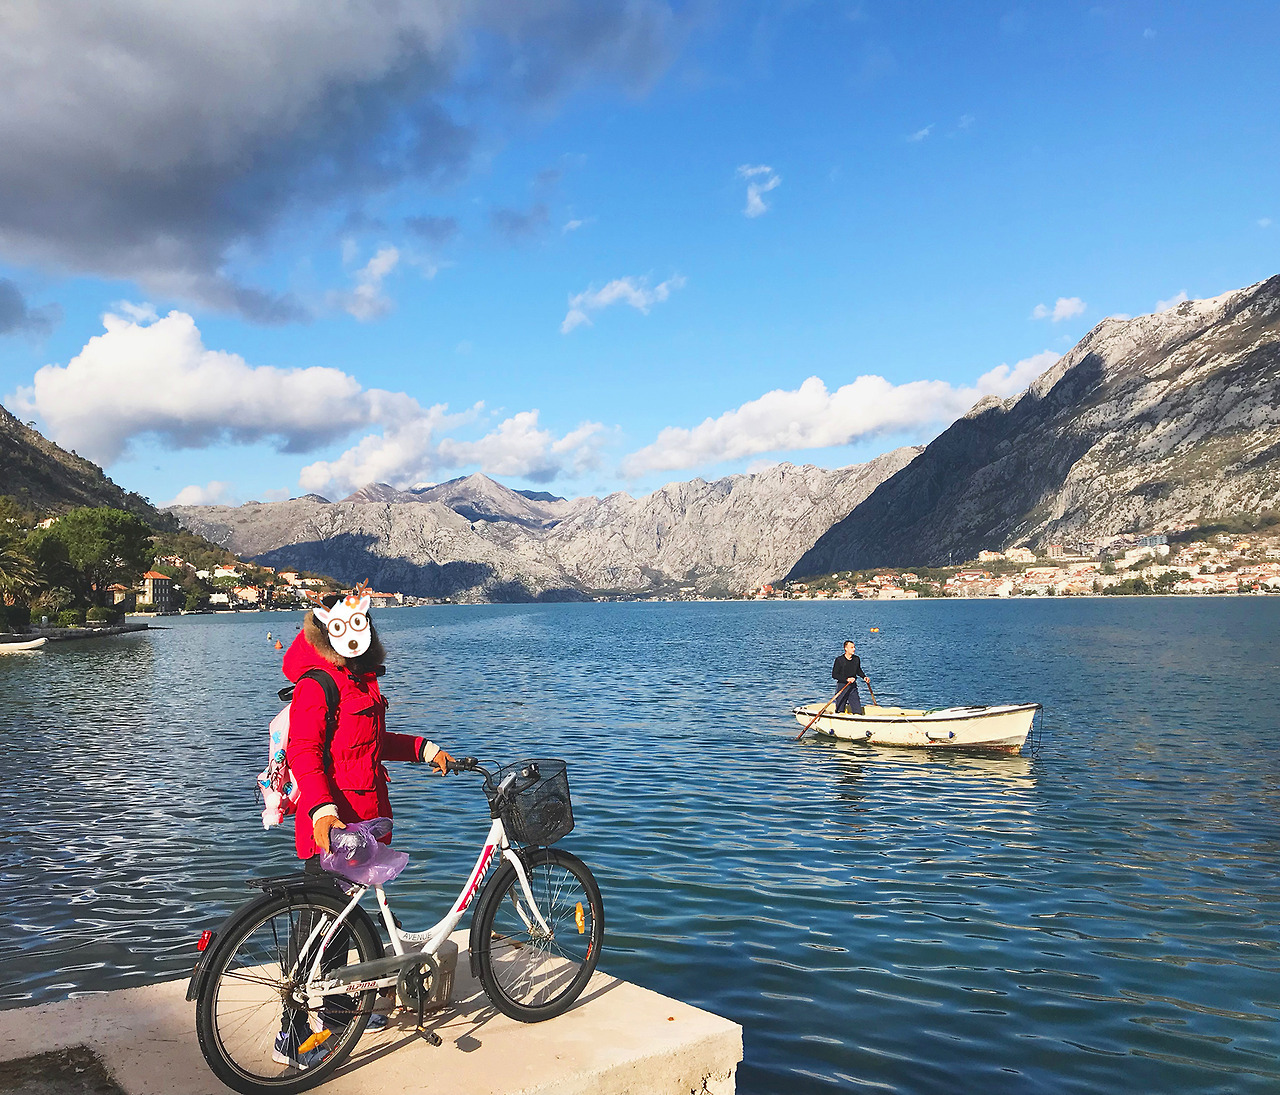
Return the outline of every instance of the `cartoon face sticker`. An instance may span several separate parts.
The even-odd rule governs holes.
[[[330,642],[336,652],[346,658],[357,658],[368,650],[372,638],[368,614],[370,603],[369,597],[356,592],[347,595],[329,610],[317,605],[313,610],[316,619],[326,627]]]

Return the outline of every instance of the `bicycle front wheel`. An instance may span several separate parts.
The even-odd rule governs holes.
[[[199,1045],[212,1071],[227,1086],[246,1095],[292,1095],[323,1083],[352,1052],[371,1015],[376,994],[372,989],[352,996],[329,996],[307,1008],[299,991],[329,930],[347,903],[338,894],[304,891],[255,901],[217,942],[197,1001],[196,1022]],[[382,946],[362,915],[346,920],[320,958],[322,972],[381,957]]]
[[[598,886],[586,865],[571,853],[545,848],[528,852],[522,856],[534,905],[530,906],[514,866],[508,862],[495,877],[475,915],[472,943],[482,984],[490,1000],[503,1013],[522,1022],[538,1022],[560,1014],[573,1004],[586,986],[598,962],[604,930],[603,903]]]

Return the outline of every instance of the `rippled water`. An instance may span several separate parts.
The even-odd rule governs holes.
[[[564,843],[590,862],[606,895],[608,971],[731,1017],[746,1027],[740,1092],[867,1090],[908,1092],[1275,1091],[1280,1083],[1280,762],[1280,601],[1226,598],[885,604],[643,604],[447,607],[382,612],[377,619],[392,658],[385,682],[395,727],[425,731],[453,751],[503,759],[548,753],[569,759],[578,828]],[[168,630],[0,658],[0,718],[6,749],[0,805],[0,1007],[183,974],[191,965],[193,936],[243,897],[246,874],[290,861],[291,833],[261,831],[252,789],[281,677],[266,630],[292,638],[299,615],[175,619]],[[829,667],[844,637],[853,637],[880,697],[921,705],[1039,699],[1049,713],[1044,745],[1036,757],[943,756],[795,739],[790,704],[830,695]],[[411,927],[436,919],[464,875],[488,818],[477,784],[401,766],[392,769],[398,839],[414,862],[391,896]]]

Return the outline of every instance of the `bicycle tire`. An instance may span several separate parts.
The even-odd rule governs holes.
[[[299,1037],[298,1031],[317,1029],[319,1016],[287,1002],[287,969],[294,963],[296,939],[306,940],[319,918],[335,918],[349,903],[338,893],[304,890],[261,898],[244,907],[243,913],[221,932],[197,998],[196,1025],[199,1046],[211,1070],[224,1084],[243,1095],[292,1095],[326,1082],[353,1051],[372,1011],[377,991],[369,989],[355,997],[339,998],[335,1010],[348,1019],[324,1044],[333,1046],[327,1058],[303,1071],[273,1060],[276,1036]],[[345,923],[346,940],[335,936],[340,952],[334,954],[333,965],[382,957],[383,947],[365,915],[353,915]]]
[[[507,862],[494,877],[476,910],[471,939],[478,974],[489,1000],[503,1013],[522,1022],[539,1022],[560,1015],[578,999],[598,964],[604,929],[603,901],[597,883],[586,865],[573,854],[556,849],[541,848],[521,853],[532,893],[552,932],[548,938],[536,924],[529,930],[522,915],[524,895],[515,867]]]

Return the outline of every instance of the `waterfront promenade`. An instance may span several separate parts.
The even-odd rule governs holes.
[[[579,1003],[559,1018],[536,1024],[522,1024],[495,1011],[471,975],[466,931],[453,936],[460,948],[453,1004],[427,1024],[443,1040],[440,1047],[429,1046],[414,1030],[416,1016],[405,1010],[394,1015],[384,1031],[365,1034],[350,1061],[321,1089],[329,1095],[382,1095],[636,1095],[733,1095],[742,1048],[742,1027],[715,1015],[597,971]],[[195,1038],[194,1004],[185,1001],[185,978],[0,1012],[0,1093],[18,1095],[213,1095],[227,1091],[208,1069]],[[43,1074],[37,1082],[18,1062],[47,1054],[55,1055],[33,1063]],[[85,1047],[72,1055],[55,1052]]]

